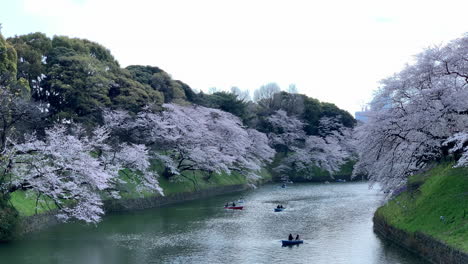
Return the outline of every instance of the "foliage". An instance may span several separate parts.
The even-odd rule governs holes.
[[[15,229],[19,219],[18,218],[18,213],[15,208],[7,204],[6,199],[3,198],[5,197],[0,197],[0,242],[7,241],[11,240],[13,238]]]
[[[153,90],[148,86],[131,79],[130,73],[120,68],[118,62],[114,59],[109,50],[98,44],[87,40],[56,36],[51,40],[42,33],[33,33],[23,36],[17,36],[8,40],[18,52],[18,78],[25,78],[29,83],[33,98],[43,104],[49,106],[50,113],[59,120],[73,120],[93,124],[100,123],[102,118],[100,109],[104,107],[118,107],[134,111],[138,111],[145,105],[149,103],[161,104],[163,100],[161,92]]]
[[[293,116],[288,116],[286,112],[282,110],[278,110],[276,113],[270,116],[266,119],[269,126],[269,136],[271,144],[276,148],[282,150],[286,152],[291,151],[292,147],[296,146],[305,140],[306,135],[303,129],[304,123],[295,117]]]
[[[247,108],[248,103],[243,100],[239,99],[237,95],[233,93],[223,92],[216,92],[210,95],[204,95],[202,94],[194,101],[198,104],[206,107],[219,109],[232,114],[240,118],[245,122],[249,117],[248,113]]]
[[[8,144],[6,149],[1,153],[0,167],[1,173],[0,189],[4,195],[8,195],[18,190],[28,190],[36,197],[36,203],[51,201],[59,210],[58,218],[65,221],[73,218],[87,222],[97,223],[103,213],[101,195],[105,191],[115,198],[119,198],[118,189],[114,188],[122,181],[118,177],[118,171],[124,168],[130,168],[143,172],[138,180],[142,190],[162,191],[159,187],[154,174],[148,171],[149,163],[145,146],[122,144],[111,146],[107,144],[108,134],[104,128],[97,128],[91,135],[87,136],[84,130],[78,127],[70,130],[63,126],[56,126],[47,130],[44,139],[38,139],[36,135],[29,135],[22,144]]]
[[[42,199],[36,200],[36,196],[33,191],[29,190],[18,190],[12,193],[11,193],[9,198],[9,202],[18,212],[19,216],[23,217],[26,216],[32,216],[38,214],[44,213],[48,211],[55,210],[57,209],[57,207],[52,200],[42,196]]]
[[[337,106],[331,103],[322,102],[321,105],[321,117],[338,118],[339,123],[340,123],[344,126],[349,128],[353,127],[356,123],[355,119],[346,111],[338,108]]]
[[[148,85],[153,89],[162,93],[164,97],[164,102],[168,103],[174,101],[179,101],[187,99],[186,94],[187,89],[186,85],[179,81],[176,81],[171,78],[170,75],[157,67],[133,65],[126,68],[131,74],[132,78],[143,84]],[[192,96],[194,95],[190,94]]]
[[[291,175],[304,174],[304,178],[316,177],[316,174],[323,174],[323,172],[332,178],[335,173],[348,161],[354,159],[355,148],[352,142],[351,131],[340,123],[338,118],[321,118],[320,123],[319,132],[320,136],[306,135],[303,122],[293,116],[288,116],[286,112],[282,110],[278,110],[275,114],[267,118],[273,132],[268,134],[272,145],[278,149],[286,153],[291,152],[283,158],[279,165],[273,169],[277,172],[284,175],[293,174]]]
[[[305,162],[333,170],[337,160],[328,161],[315,159],[313,155],[331,150],[330,138],[334,133],[319,135],[319,118],[335,116],[340,117],[333,107],[322,107],[322,103],[302,95],[279,92],[279,87],[273,83],[261,87],[256,93],[257,103],[249,101],[249,93],[233,86],[231,93],[218,92],[208,95],[194,92],[187,84],[174,79],[167,73],[157,67],[135,65],[122,69],[109,50],[97,43],[82,39],[55,36],[50,38],[40,32],[10,38],[6,41],[0,37],[0,147],[0,191],[11,202],[29,201],[17,207],[29,214],[37,213],[47,207],[57,208],[61,220],[75,219],[96,223],[102,215],[102,199],[131,195],[152,195],[156,191],[162,191],[154,173],[150,169],[150,157],[165,165],[163,181],[184,179],[202,186],[209,182],[216,184],[258,179],[275,155],[273,147],[297,156],[295,164]],[[279,110],[287,120],[293,115],[300,124],[300,137],[290,143],[282,126],[269,124]],[[113,109],[106,112],[106,119],[102,118],[104,109]],[[307,127],[313,127],[314,138]],[[290,92],[298,92],[292,85]],[[333,131],[342,129],[334,126]]]
[[[189,192],[196,191],[218,186],[223,186],[243,184],[249,184],[250,181],[242,174],[235,171],[230,174],[224,173],[226,172],[208,174],[209,178],[207,176],[206,172],[200,171],[187,171],[183,173],[184,177],[184,181],[177,181],[169,179],[162,177],[160,180],[160,184],[163,189],[167,195],[184,192]],[[266,180],[271,179],[271,176],[266,169],[263,169],[258,173],[262,180]]]
[[[280,109],[285,110],[289,114],[298,115],[306,124],[306,132],[310,135],[317,134],[318,120],[325,116],[341,116],[343,123],[349,127],[354,126],[354,120],[348,113],[337,108],[333,105],[325,105],[323,112],[320,102],[302,95],[280,92],[279,86],[274,83],[265,84],[256,91],[256,98],[258,105],[248,102],[249,93],[233,86],[231,93],[217,92],[211,95],[197,94],[185,83],[172,79],[169,74],[157,67],[134,65],[121,69],[109,50],[98,44],[87,40],[57,36],[51,39],[41,33],[33,33],[25,35],[12,37],[7,40],[16,50],[18,54],[17,62],[18,68],[17,80],[23,78],[29,85],[33,99],[48,109],[51,120],[72,120],[90,125],[102,124],[102,108],[124,109],[136,113],[149,104],[159,106],[164,102],[173,102],[186,105],[186,101],[212,108],[222,109],[239,117],[249,126],[266,132],[262,126],[264,117]],[[293,84],[290,91],[297,91]]]
[[[109,96],[112,102],[113,108],[119,108],[128,110],[134,112],[140,111],[143,107],[149,103],[157,105],[161,105],[164,101],[164,95],[162,92],[158,91],[152,89],[146,85],[142,84],[131,79],[129,74],[125,70],[121,70],[121,74],[116,74],[114,80],[114,85],[110,88],[109,92]]]
[[[355,165],[357,161],[357,157],[352,157],[354,158],[349,159],[341,166],[339,170],[334,173],[333,178],[338,179],[343,179],[347,181],[351,181],[353,180],[357,181],[367,179],[366,177],[365,179],[365,175],[359,175],[362,177],[356,177],[352,178],[352,173]]]
[[[322,116],[322,109],[321,104],[317,99],[311,98],[305,98],[304,103],[304,111],[301,116],[303,120],[304,120],[306,124],[304,129],[308,135],[316,135],[318,132],[318,125],[319,121]]]
[[[265,118],[267,118],[279,110],[284,110],[289,116],[295,116],[304,123],[304,128],[303,128],[307,135],[318,135],[320,123],[319,123],[321,118],[335,118],[346,127],[351,128],[356,124],[355,120],[347,111],[340,109],[333,104],[320,102],[316,99],[310,98],[305,95],[299,94],[293,94],[285,92],[277,92],[267,101],[269,102],[259,103],[258,108],[254,110],[258,118],[255,122],[249,122],[249,124],[264,132],[269,132],[268,122],[265,122]]]
[[[421,232],[443,241],[449,245],[462,250],[468,253],[468,245],[465,240],[468,235],[468,212],[466,207],[468,200],[466,191],[468,188],[468,168],[452,168],[453,163],[443,163],[422,174],[418,174],[414,175],[409,178],[409,184],[415,181],[423,182],[419,187],[402,193],[377,210],[377,215],[385,218],[391,225],[409,232]]]
[[[243,129],[240,119],[229,113],[199,106],[183,106],[172,104],[164,104],[165,111],[158,113],[154,113],[148,109],[141,112],[134,118],[127,113],[121,111],[107,112],[106,121],[115,132],[122,135],[126,134],[136,142],[143,143],[151,146],[158,151],[165,151],[165,155],[154,153],[158,158],[164,162],[167,169],[165,175],[170,176],[179,175],[182,171],[200,170],[210,173],[214,172],[218,173],[225,172],[229,174],[233,171],[245,172],[248,176],[255,177],[254,171],[260,170],[263,164],[271,161],[275,151],[268,146],[268,141],[265,135],[252,129]]]
[[[0,154],[6,149],[8,138],[15,137],[20,137],[25,131],[29,131],[32,127],[36,126],[42,115],[39,107],[21,96],[20,89],[16,89],[17,85],[14,84],[7,87],[0,85]]]
[[[448,150],[454,141],[461,140],[468,130],[468,36],[449,43],[447,46],[430,48],[421,53],[414,64],[406,67],[403,71],[383,81],[382,86],[371,103],[371,110],[368,121],[358,128],[359,140],[358,144],[360,157],[355,171],[368,174],[372,182],[380,182],[386,191],[392,192],[405,183],[408,176],[426,166],[432,161],[441,159],[444,155],[448,154]],[[460,132],[458,139],[453,138]],[[458,147],[457,151],[462,151],[462,147]],[[460,164],[464,164],[464,155]]]
[[[275,94],[274,93],[269,109],[275,111],[282,110],[286,111],[290,115],[298,116],[305,112],[305,105],[304,103],[307,98],[305,95],[296,94],[284,92],[280,92]]]
[[[26,35],[9,38],[7,41],[13,45],[18,55],[18,71],[17,78],[25,78],[31,86],[31,90],[38,91],[41,86],[41,82],[47,73],[47,66],[46,61],[48,54],[52,47],[52,41],[45,34],[37,32]]]
[[[16,76],[17,70],[17,65],[16,61],[17,59],[17,55],[16,51],[10,44],[6,42],[2,35],[0,33],[0,76],[7,74],[10,76]]]
[[[459,155],[458,160],[456,167],[468,167],[468,132],[459,132],[461,133],[457,133],[450,137],[444,142],[443,141],[443,146],[448,146],[453,145],[449,150],[450,153]]]

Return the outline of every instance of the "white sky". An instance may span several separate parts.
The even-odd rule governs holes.
[[[132,0],[0,0],[0,21],[3,25],[2,33],[6,36],[41,31],[51,36],[56,34],[84,38],[98,42],[110,49],[113,54],[123,67],[132,64],[157,66],[196,89],[208,90],[209,86],[227,90],[232,86],[253,90],[268,82],[276,82],[285,90],[290,83],[295,83],[300,92],[323,101],[330,102],[353,113],[370,99],[380,80],[397,72],[419,52],[431,45],[445,43],[468,32],[468,1],[464,0],[405,0],[353,0],[309,1],[291,0],[287,1],[265,0],[185,0],[156,1]]]

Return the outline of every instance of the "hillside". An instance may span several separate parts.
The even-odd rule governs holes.
[[[0,157],[0,240],[9,240],[17,215],[26,216],[56,209],[59,220],[78,220],[96,224],[104,214],[103,202],[112,199],[144,197],[255,183],[259,180],[281,178],[292,173],[314,176],[318,170],[326,178],[356,158],[354,147],[350,143],[355,120],[349,113],[330,103],[322,102],[302,94],[282,92],[278,85],[271,83],[256,89],[256,101],[240,96],[236,91],[208,94],[194,92],[189,85],[173,78],[159,67],[134,65],[123,68],[107,48],[91,40],[59,36],[49,37],[40,32],[5,39],[0,33]],[[159,164],[157,169],[151,168],[154,163]]]
[[[463,251],[468,252],[468,208],[468,168],[453,168],[453,163],[443,163],[426,172],[413,176],[409,178],[407,189],[399,194],[385,205],[377,210],[376,216],[383,217],[387,223],[397,228],[411,233],[418,232],[428,235],[453,247]]]

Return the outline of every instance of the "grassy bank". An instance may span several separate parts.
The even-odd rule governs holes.
[[[218,174],[214,173],[207,175],[206,173],[199,171],[191,171],[187,172],[184,172],[182,177],[179,177],[179,180],[173,181],[161,176],[159,180],[160,185],[163,189],[165,195],[169,195],[177,193],[197,191],[214,187],[223,186],[243,184],[248,184],[247,179],[242,175],[236,172],[229,175],[225,173]],[[46,199],[41,199],[37,201],[35,195],[29,195],[23,191],[17,191],[11,195],[11,199],[10,202],[13,206],[18,211],[20,216],[30,216],[39,213],[43,213],[56,208],[54,204]],[[156,196],[160,194],[145,192],[137,192],[135,184],[130,183],[120,186],[122,199],[126,199]],[[271,180],[272,176],[265,168],[258,174],[262,177],[261,181],[266,181]],[[127,171],[119,173],[122,179],[127,180],[132,174]],[[161,175],[161,166],[158,164],[153,164],[153,169]]]
[[[388,223],[397,228],[412,233],[418,231],[430,236],[464,252],[468,252],[468,168],[452,168],[453,163],[443,163],[424,173],[412,176],[408,181],[407,190],[401,193],[382,207],[377,210],[376,214],[384,218]]]
[[[290,179],[295,182],[317,182],[334,181],[339,179],[349,181],[358,180],[362,180],[362,178],[358,177],[354,179],[351,178],[353,168],[356,162],[352,160],[348,161],[340,167],[340,170],[331,175],[329,172],[316,166],[311,166],[303,170],[290,173]]]

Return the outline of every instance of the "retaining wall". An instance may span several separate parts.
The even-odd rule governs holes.
[[[374,214],[373,222],[374,224],[374,231],[379,235],[419,255],[432,263],[443,264],[464,264],[468,263],[468,254],[459,250],[453,248],[434,238],[420,232],[410,233],[407,232],[394,227],[387,223],[383,217]]]
[[[221,186],[190,192],[177,193],[166,196],[157,196],[142,198],[130,199],[108,200],[104,201],[104,209],[106,213],[140,210],[159,207],[170,204],[209,197],[224,194],[246,190],[250,188],[247,184],[241,184],[237,185]],[[22,236],[29,233],[39,231],[51,227],[60,223],[54,215],[55,211],[31,216],[22,218],[17,228],[17,235]]]
[[[248,189],[248,185],[241,184],[237,185],[221,186],[191,192],[187,192],[177,193],[166,196],[156,196],[144,198],[128,199],[110,200],[104,201],[104,209],[106,213],[128,211],[140,210],[158,207],[170,204],[209,197],[224,194],[241,191]]]

